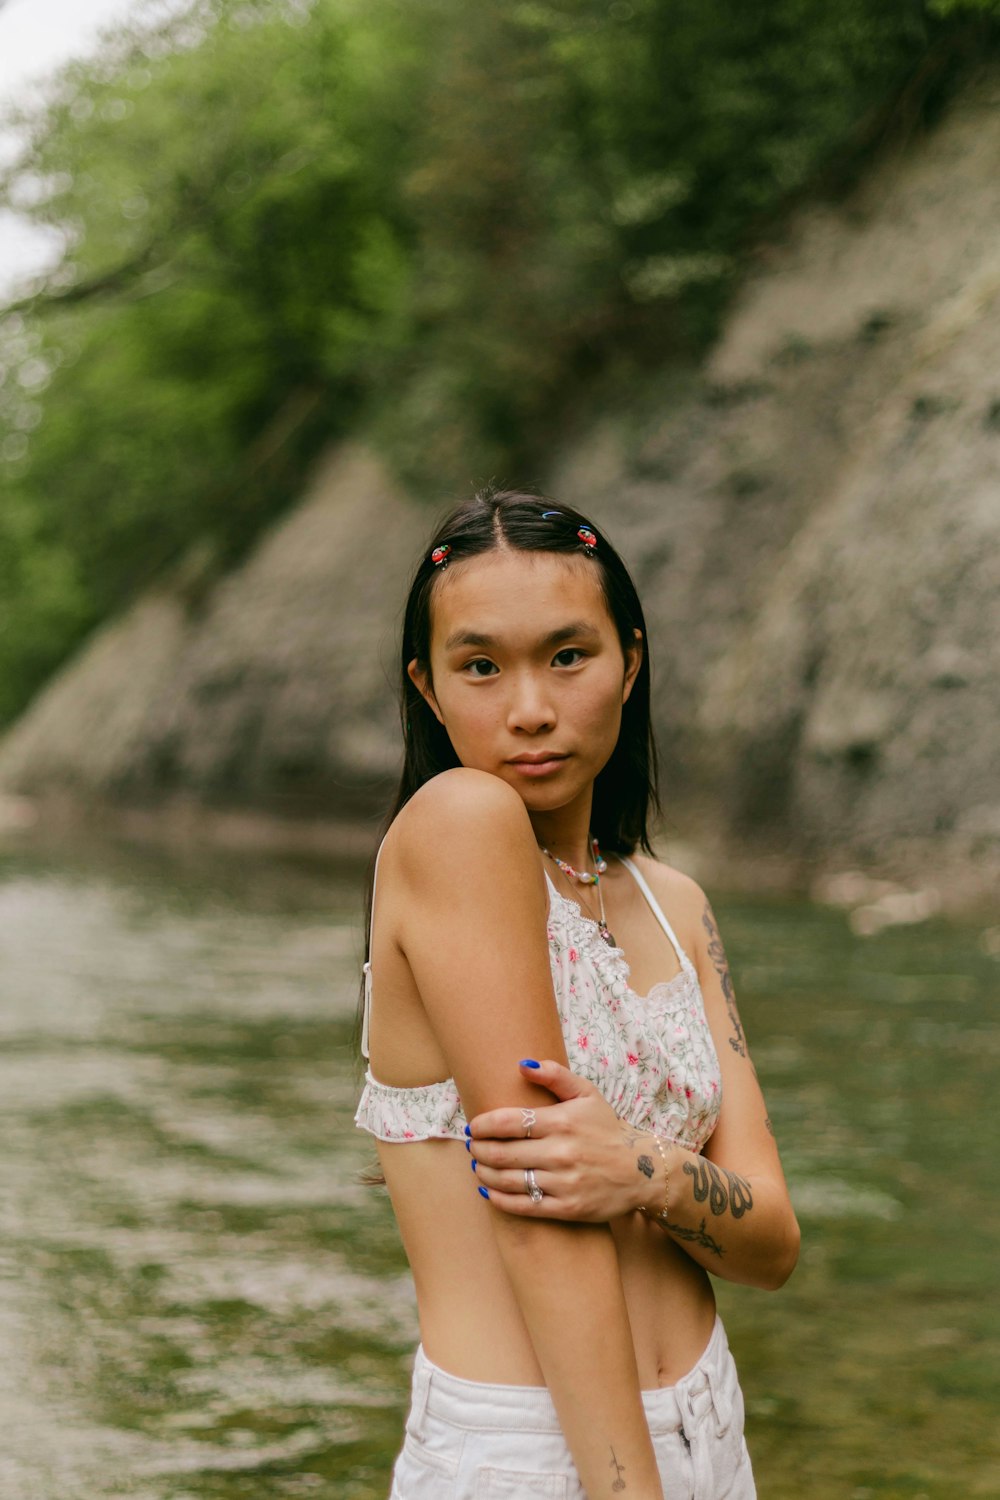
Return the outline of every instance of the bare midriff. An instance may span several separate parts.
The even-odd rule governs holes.
[[[421,1341],[428,1358],[444,1370],[465,1379],[495,1384],[540,1386],[546,1383],[499,1253],[490,1216],[499,1212],[478,1194],[470,1156],[458,1140],[433,1140],[379,1145],[379,1155],[416,1287]],[[693,1367],[708,1344],[715,1323],[716,1305],[710,1277],[658,1226],[636,1212],[612,1222],[642,1390],[672,1385]]]

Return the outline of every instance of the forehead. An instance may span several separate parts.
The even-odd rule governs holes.
[[[608,610],[595,561],[583,555],[502,549],[450,564],[436,583],[431,596],[432,643],[439,646],[458,630],[466,629],[514,643],[527,642],[573,620],[585,621],[601,631],[616,632]]]

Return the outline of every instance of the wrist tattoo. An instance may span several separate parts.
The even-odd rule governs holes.
[[[625,1466],[619,1462],[612,1446],[611,1451],[611,1456],[610,1467],[614,1468],[616,1472],[616,1476],[611,1486],[612,1491],[616,1492],[620,1492],[625,1490],[627,1486],[622,1476]]]
[[[710,906],[707,899],[702,917],[702,923],[708,934],[708,952],[721,984],[730,1021],[733,1028],[733,1034],[729,1039],[730,1046],[742,1057],[747,1056],[744,1034],[736,1006],[734,990],[725,952]]]
[[[753,1207],[752,1189],[749,1182],[738,1174],[719,1167],[704,1158],[699,1158],[698,1163],[684,1162],[683,1172],[691,1177],[693,1194],[696,1201],[703,1204],[707,1198],[710,1211],[717,1216],[729,1209],[734,1219],[738,1219]]]
[[[638,1169],[648,1178],[652,1179],[654,1172],[654,1165],[652,1159],[647,1155],[643,1154],[638,1157],[637,1162]]]

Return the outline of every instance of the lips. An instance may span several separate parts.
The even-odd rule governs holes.
[[[569,757],[563,754],[549,751],[527,753],[508,762],[520,777],[527,780],[539,780],[557,773]]]

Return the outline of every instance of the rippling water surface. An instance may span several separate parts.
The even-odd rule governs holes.
[[[348,1500],[383,1500],[402,1422],[416,1323],[406,1267],[383,1192],[356,1185],[370,1151],[350,1122],[357,1087],[351,1033],[360,940],[356,929],[361,872],[247,858],[180,863],[135,853],[23,852],[0,854],[0,1349],[0,1495],[5,1500],[182,1500],[313,1495]],[[761,1499],[1000,1496],[997,1403],[1000,1386],[1000,1306],[996,1294],[1000,1137],[993,1097],[1000,1057],[1000,945],[995,928],[938,923],[853,938],[842,915],[802,904],[729,900],[712,891],[748,1031],[805,1235],[800,1268],[777,1295],[718,1283],[720,1304],[741,1369]]]

